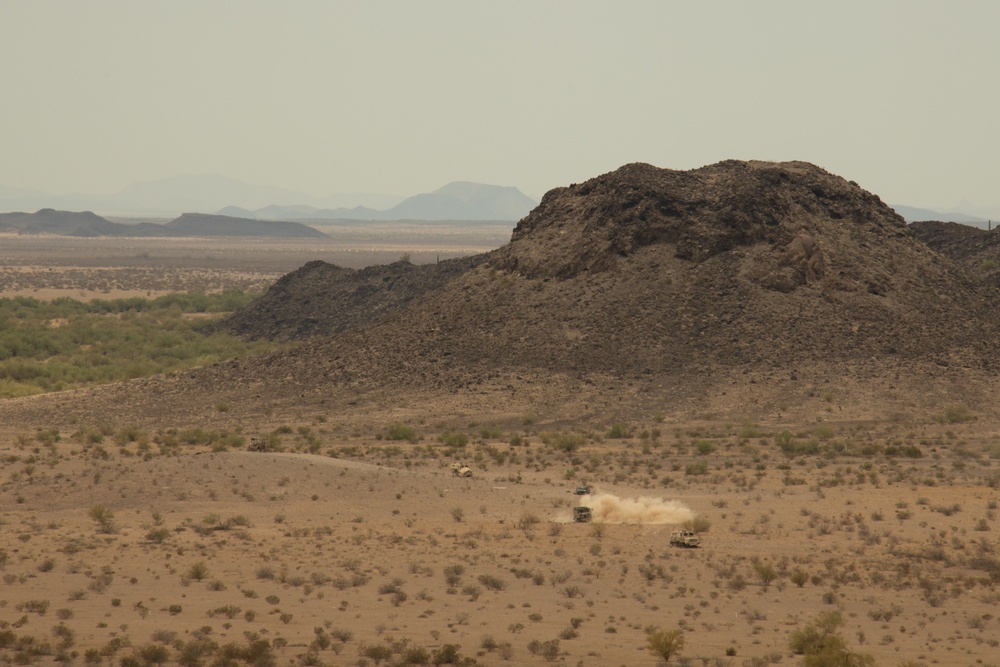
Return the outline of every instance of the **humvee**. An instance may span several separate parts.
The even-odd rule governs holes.
[[[669,543],[672,546],[688,548],[695,548],[700,546],[700,539],[692,530],[679,530],[671,533]]]
[[[473,472],[469,467],[461,466],[463,467],[453,468],[454,474],[460,477],[470,478],[473,476]]]
[[[574,522],[590,522],[592,518],[592,511],[590,507],[580,506],[573,508],[573,518]]]

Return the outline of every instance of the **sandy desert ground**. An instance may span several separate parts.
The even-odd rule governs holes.
[[[877,665],[997,665],[1000,564],[997,554],[1000,436],[996,415],[975,404],[942,404],[904,410],[868,406],[842,418],[835,393],[820,393],[808,402],[784,405],[779,413],[747,410],[742,418],[667,404],[618,424],[579,410],[524,399],[489,412],[482,403],[430,410],[422,400],[302,413],[276,411],[251,418],[221,397],[202,429],[190,424],[136,425],[127,414],[94,420],[84,411],[25,421],[8,412],[0,432],[0,661],[21,664],[233,664],[366,665],[474,661],[479,664],[656,665],[646,639],[653,629],[680,629],[685,643],[676,664],[751,666],[801,663],[788,642],[792,634],[834,611],[842,623],[835,629],[851,652],[870,654]],[[68,242],[32,247],[34,262],[3,239],[4,280],[16,274],[60,274],[58,290],[95,295],[159,288],[118,278],[94,285],[87,277],[128,275],[133,263],[84,259]],[[135,265],[169,256],[164,276],[191,274],[191,256],[219,264],[201,288],[240,266],[237,260],[206,259],[241,249],[192,242],[149,250],[111,244],[120,257],[134,255]],[[264,283],[296,262],[298,248],[260,251],[268,268],[246,273]],[[700,532],[700,549],[670,547],[669,534],[686,520]],[[572,523],[572,508],[583,503],[596,509],[593,523]],[[457,461],[472,467],[473,478],[458,478],[450,468]],[[588,497],[573,492],[583,482],[593,487]],[[268,451],[247,450],[257,438]],[[171,278],[161,289],[181,289]]]
[[[470,423],[418,427],[419,441],[387,441],[388,430],[361,434],[339,425],[335,416],[317,415],[313,422],[281,426],[270,434],[273,452],[249,452],[230,435],[212,446],[183,444],[197,434],[125,430],[100,437],[93,427],[58,435],[44,430],[3,439],[3,617],[6,628],[95,662],[117,660],[160,642],[176,659],[203,637],[222,645],[267,639],[279,663],[361,664],[372,647],[385,646],[401,661],[403,646],[431,653],[450,643],[483,664],[562,662],[574,664],[657,664],[644,645],[650,627],[681,628],[690,664],[795,664],[788,635],[825,612],[838,611],[845,622],[840,631],[852,650],[871,653],[879,664],[995,664],[997,454],[995,435],[984,436],[980,425],[921,424],[842,427],[828,423],[809,432],[782,433],[756,424],[630,424],[635,435],[618,439],[590,429],[545,431],[528,424],[512,433]],[[697,550],[668,546],[673,523],[688,518],[692,512],[703,543]],[[819,450],[816,454],[775,455],[775,438]],[[577,503],[595,507],[594,523],[571,523],[571,510]],[[458,460],[474,468],[473,479],[457,478],[449,466]],[[591,483],[593,496],[573,495],[581,482]],[[462,447],[459,431],[473,437]]]

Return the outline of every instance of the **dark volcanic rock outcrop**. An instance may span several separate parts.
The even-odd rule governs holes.
[[[1000,327],[990,292],[911,234],[902,219],[870,192],[808,163],[726,162],[682,173],[635,163],[581,184],[549,191],[539,206],[516,227],[511,243],[491,254],[484,262],[382,319],[312,343],[289,355],[272,357],[263,369],[244,368],[249,374],[279,372],[311,386],[357,381],[459,388],[517,369],[536,375],[554,372],[586,377],[593,374],[672,379],[733,371],[791,373],[798,368],[833,374],[917,362],[991,369],[996,365]],[[313,290],[284,294],[284,299],[301,302],[317,297]],[[368,296],[359,290],[347,309],[364,310]]]
[[[343,268],[320,261],[314,261],[283,277],[272,286],[265,295],[214,328],[249,339],[291,340],[338,333],[367,325],[422,298],[449,281],[483,262],[487,256],[480,256],[447,260],[436,264],[419,266],[403,261],[358,270]]]
[[[669,244],[675,258],[701,263],[724,252],[764,243],[788,261],[792,255],[808,264],[814,250],[820,250],[812,241],[824,223],[850,222],[852,227],[878,237],[899,237],[906,223],[875,196],[812,165],[799,162],[777,164],[769,163],[728,161],[691,171],[672,171],[645,164],[631,164],[578,185],[555,189],[546,194],[539,206],[517,225],[510,244],[498,253],[496,266],[530,277],[571,277],[585,271],[596,272],[612,270],[620,260],[652,244]],[[801,284],[807,268],[803,266],[798,279]],[[806,246],[811,249],[807,256],[798,257]]]

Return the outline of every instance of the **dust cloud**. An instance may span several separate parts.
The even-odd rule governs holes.
[[[606,492],[581,496],[580,505],[591,507],[593,520],[608,523],[635,524],[681,524],[694,518],[694,512],[680,501],[649,497],[622,498]]]

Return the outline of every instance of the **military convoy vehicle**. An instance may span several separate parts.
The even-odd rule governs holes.
[[[671,532],[669,543],[672,546],[687,548],[696,548],[700,546],[700,538],[692,530],[680,530]]]
[[[573,508],[573,521],[576,522],[583,523],[590,522],[592,518],[592,511],[590,507],[581,506]]]
[[[456,462],[451,464],[451,468],[454,474],[459,477],[471,478],[473,475],[473,471],[468,467]]]

